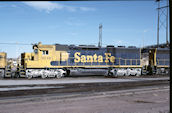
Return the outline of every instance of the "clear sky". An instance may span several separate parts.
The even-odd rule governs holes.
[[[53,44],[57,43],[64,44],[92,44],[97,45],[99,36],[99,25],[101,22],[103,26],[102,33],[102,38],[103,46],[110,45],[118,46],[119,45],[143,47],[141,46],[156,44],[157,30],[157,3],[153,0],[151,1],[59,1],[30,2],[0,2],[0,43],[13,43],[28,44],[41,42],[44,44]],[[0,52],[7,52],[7,56],[11,58],[15,58],[19,56],[23,52],[32,52],[32,45],[12,45],[0,44]],[[163,31],[160,35],[160,43],[164,43],[166,40],[165,34]],[[161,4],[165,3],[166,5],[166,0]]]

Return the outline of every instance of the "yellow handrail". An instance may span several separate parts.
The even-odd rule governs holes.
[[[136,66],[137,64],[137,58],[136,60]]]

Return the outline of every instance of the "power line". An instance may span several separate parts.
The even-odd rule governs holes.
[[[20,43],[0,43],[0,44],[9,45],[34,45],[32,44]]]

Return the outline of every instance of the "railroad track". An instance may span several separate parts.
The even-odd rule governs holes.
[[[84,86],[80,86],[83,87],[87,87],[88,90],[90,90],[90,91],[86,91],[85,89],[78,91],[73,89],[70,92],[68,88],[68,92],[53,91],[49,93],[43,94],[43,92],[45,89],[33,94],[32,95],[30,91],[34,91],[33,92],[35,91],[31,90],[26,91],[28,95],[22,96],[16,96],[17,92],[20,93],[18,92],[22,93],[20,90],[19,92],[17,91],[13,92],[12,90],[11,95],[5,96],[0,96],[1,102],[0,100],[0,105],[3,104],[3,105],[8,104],[22,103],[29,102],[33,102],[52,101],[52,100],[59,101],[63,101],[67,99],[67,101],[71,101],[79,99],[79,100],[83,99],[93,99],[107,97],[124,96],[144,94],[149,93],[153,93],[160,92],[169,91],[169,86],[167,81],[157,81],[159,82],[154,82],[150,84],[150,83],[151,82],[142,84],[137,84],[131,87],[131,85],[126,88],[120,88],[111,90],[107,90],[107,89],[102,90],[98,89],[101,87],[94,88],[94,91],[91,87],[92,90],[88,89],[88,88],[91,84]],[[50,90],[49,88],[47,92],[51,91]],[[6,94],[3,91],[4,95]],[[125,86],[124,84],[123,87]],[[74,92],[71,92],[72,91]]]
[[[40,89],[14,90],[6,91],[0,91],[0,108],[4,113],[8,112],[12,112],[16,111],[16,113],[21,112],[32,112],[34,113],[41,112],[71,112],[73,108],[73,113],[75,113],[79,110],[91,113],[103,110],[102,112],[110,111],[109,113],[117,112],[122,113],[128,113],[128,112],[132,113],[136,112],[146,113],[150,112],[161,113],[168,113],[169,111],[168,105],[169,101],[168,99],[169,87],[169,79],[157,80],[147,80],[139,81],[119,82],[113,82],[93,83],[89,83],[55,84],[48,84],[40,85],[40,84],[29,86],[32,87],[46,87],[48,88]],[[119,104],[124,103],[126,104]],[[24,86],[19,86],[22,87]]]
[[[87,94],[95,93],[99,92],[116,91],[132,89],[141,89],[146,87],[150,87],[158,86],[160,87],[169,86],[169,80],[150,80],[148,81],[138,81],[120,82],[109,82],[91,83],[81,83],[63,84],[53,84],[35,85],[30,85],[31,88],[26,90],[25,89],[21,90],[14,90],[4,91],[0,91],[0,99],[11,98],[15,97],[16,98],[23,98],[31,96],[40,96],[53,95],[58,96],[65,95],[82,94],[80,95]],[[43,88],[34,89],[34,87],[45,87]],[[23,87],[25,86],[21,86],[19,87]]]

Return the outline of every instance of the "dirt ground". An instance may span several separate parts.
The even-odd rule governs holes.
[[[39,100],[34,98],[30,98],[29,100],[19,99],[20,100],[14,99],[5,99],[0,101],[0,113],[169,113],[169,87],[165,88],[156,88],[142,92],[138,91],[138,92],[133,90],[119,93],[117,95],[116,92],[111,93],[105,92],[104,92],[99,95],[82,96],[76,96],[72,98],[65,98],[61,99],[53,97],[51,99],[46,97],[41,97]]]

